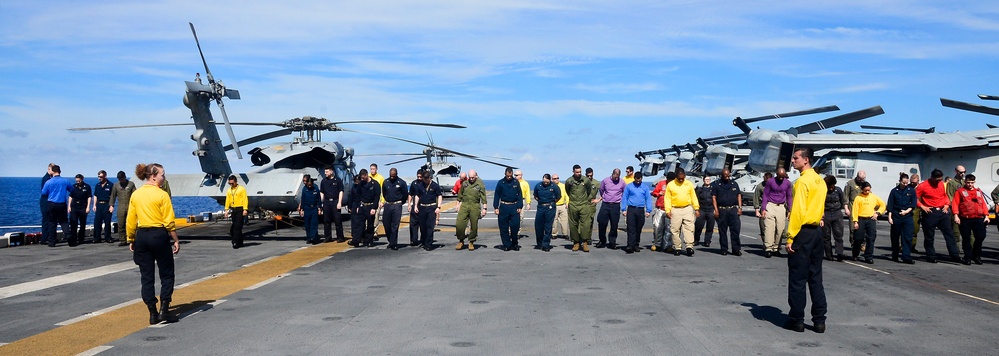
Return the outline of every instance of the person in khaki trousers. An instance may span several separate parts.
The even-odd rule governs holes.
[[[559,187],[561,194],[561,198],[556,203],[556,209],[555,218],[552,230],[553,239],[560,236],[567,237],[569,233],[568,208],[568,204],[569,200],[565,185],[565,184],[561,182],[557,174],[552,174],[552,181]]]
[[[674,255],[679,256],[681,248],[685,248],[687,256],[692,256],[694,252],[693,247],[693,238],[695,218],[701,214],[693,183],[685,180],[685,171],[679,167],[676,172],[676,178],[665,186],[664,206],[667,217],[671,220],[670,227],[673,237]],[[683,232],[683,242],[681,245],[681,228]]]
[[[765,257],[769,258],[773,255],[780,256],[779,243],[787,225],[788,212],[790,211],[792,200],[792,187],[785,169],[781,167],[777,171],[774,178],[770,180],[765,184],[761,204],[761,209],[764,220],[764,235]]]

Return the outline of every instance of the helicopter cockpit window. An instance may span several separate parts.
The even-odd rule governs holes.
[[[838,178],[843,178],[848,179],[854,177],[856,166],[856,161],[854,158],[842,157],[836,157],[832,162],[832,167],[831,172]]]
[[[639,165],[639,170],[643,176],[648,177],[657,176],[660,166],[656,164],[648,162],[644,162]]]

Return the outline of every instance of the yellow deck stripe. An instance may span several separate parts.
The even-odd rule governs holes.
[[[148,310],[144,304],[138,302],[122,308],[69,325],[63,326],[22,339],[0,347],[0,355],[75,355],[127,336],[148,327]],[[278,275],[290,272],[303,266],[349,248],[346,244],[327,243],[298,250],[276,257],[265,262],[231,272],[217,278],[205,280],[185,288],[175,290],[172,303],[175,313],[181,314],[187,311],[225,297]],[[136,293],[140,286],[135,282]],[[93,333],[94,329],[102,332]]]

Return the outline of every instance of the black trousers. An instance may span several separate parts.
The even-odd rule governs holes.
[[[854,239],[852,245],[852,254],[855,259],[860,255],[860,249],[862,244],[866,243],[866,248],[863,255],[864,259],[872,258],[875,247],[876,235],[876,220],[862,217],[858,219],[858,230],[856,230]]]
[[[723,251],[728,251],[729,245],[729,239],[731,239],[731,252],[741,251],[741,222],[738,209],[742,207],[735,207],[737,208],[720,209],[717,220],[719,228],[720,246]]]
[[[427,248],[431,248],[434,240],[433,238],[437,217],[436,210],[437,206],[435,205],[427,206],[419,205],[418,218],[420,233],[420,237],[423,247]]]
[[[615,203],[607,202],[603,202],[597,215],[599,243],[608,243],[612,245],[616,245],[616,240],[618,236],[618,227],[621,215],[620,202]],[[610,223],[610,233],[606,232]]]
[[[645,207],[640,207],[628,206],[626,213],[627,241],[627,248],[632,249],[637,249],[640,244],[640,237],[642,229],[644,226],[646,218],[645,214],[646,212]]]
[[[822,229],[824,238],[825,251],[825,255],[830,258],[834,256],[834,251],[836,256],[843,255],[844,251],[844,240],[843,211],[840,209],[824,214],[823,219],[823,225]]]
[[[111,235],[111,225],[112,213],[108,211],[110,207],[107,203],[103,204],[97,203],[95,213],[93,242],[99,242],[103,239],[109,242],[112,240]]]
[[[232,244],[237,247],[243,247],[243,235],[242,231],[244,222],[243,211],[243,207],[231,207],[229,215],[231,219],[230,234]]]
[[[70,225],[70,233],[66,233],[64,232],[70,245],[76,245],[84,243],[85,231],[87,223],[87,218],[88,214],[85,208],[71,208],[69,217]]]
[[[932,259],[936,258],[936,251],[934,245],[934,238],[935,230],[939,229],[944,237],[948,252],[951,258],[959,258],[959,253],[952,227],[952,215],[941,210],[936,209],[932,209],[929,213],[924,213],[921,219],[923,224],[922,228],[924,235],[924,243],[925,253],[928,258]]]
[[[409,212],[410,218],[409,224],[410,236],[410,241],[412,245],[420,245],[421,243],[419,236],[419,223],[418,219],[419,217],[417,213],[413,212],[412,207],[411,207]]]
[[[382,216],[383,216],[383,222],[382,226],[384,227],[389,246],[395,246],[398,242],[399,231],[402,214],[402,204],[385,204]]]
[[[962,238],[962,243],[965,254],[965,259],[977,258],[981,258],[982,244],[986,236],[986,225],[984,221],[984,217],[980,218],[961,218],[960,231]],[[974,235],[974,241],[972,244],[971,238],[972,232]]]
[[[788,313],[790,319],[794,321],[804,321],[804,310],[807,302],[806,293],[806,284],[812,300],[812,321],[816,323],[824,323],[826,319],[827,306],[822,279],[822,266],[824,250],[822,233],[818,226],[803,226],[793,241],[792,248],[795,252],[788,255],[788,301],[790,309]]]
[[[42,235],[41,243],[45,244],[49,243],[49,236],[46,231],[47,229],[49,217],[49,203],[47,200],[47,195],[41,195],[39,203],[40,213],[41,217]]]
[[[710,244],[715,226],[716,220],[713,214],[713,210],[707,211],[702,210],[700,215],[695,219],[694,242],[701,242],[701,237],[702,231],[706,226],[706,230],[704,233],[704,244]]]
[[[48,219],[44,230],[43,231],[43,239],[48,241],[49,246],[54,246],[59,241],[56,230],[56,226],[59,225],[64,233],[64,237],[68,240],[72,239],[72,233],[68,222],[67,205],[66,203],[59,203],[47,202],[47,209]],[[44,238],[47,234],[48,238]]]
[[[164,303],[171,303],[174,286],[174,264],[172,246],[172,239],[167,231],[163,228],[139,228],[136,232],[135,240],[133,246],[133,261],[140,269],[141,293],[144,304],[156,306],[157,300],[155,294],[155,267],[158,266],[161,286],[159,300]]]
[[[332,240],[331,225],[335,225],[337,241],[345,241],[341,212],[336,205],[336,201],[327,200],[323,205],[323,218],[324,236],[327,242]]]
[[[375,223],[377,216],[374,214],[367,213],[364,215],[365,219],[365,234],[370,244],[373,240],[375,236]],[[361,209],[367,211],[368,209],[377,211],[378,207],[376,202],[369,205],[365,205],[362,203]]]
[[[374,216],[370,213],[378,207],[375,205],[362,205],[353,212],[351,214],[351,242],[355,245],[371,245],[373,241],[373,236],[366,234],[369,217],[373,222]]]

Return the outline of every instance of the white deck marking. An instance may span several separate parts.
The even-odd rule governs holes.
[[[249,287],[248,287],[243,290],[254,290],[264,286],[289,275],[290,274],[281,274],[276,276]]]
[[[215,301],[186,312],[182,314],[177,315],[178,319],[183,319],[197,314],[201,312],[209,310],[227,301],[224,299],[220,299]],[[161,323],[150,325],[149,328],[164,328],[174,323],[167,323],[161,322]]]
[[[307,264],[301,267],[302,268],[308,268],[316,265],[320,263],[328,260],[332,258],[334,256],[328,256],[323,258]]]
[[[996,305],[999,305],[999,303],[983,298],[959,292],[952,290],[948,290],[948,292],[954,293],[960,295],[970,298],[989,303]]]
[[[892,274],[891,273],[873,268],[862,265],[848,261],[843,261],[844,263],[855,266],[870,270],[888,275]]]
[[[190,286],[201,282],[207,280],[217,278],[226,274],[228,274],[224,272],[220,273],[218,273],[198,279],[185,283],[181,284],[176,287],[176,289],[178,289]]]
[[[79,356],[92,356],[97,355],[105,351],[109,350],[113,348],[113,346],[102,345],[83,352],[76,355]]]
[[[123,271],[137,268],[133,261],[129,261],[90,269],[66,274],[62,275],[0,288],[0,299],[5,299],[19,295],[89,279]]]
[[[279,256],[272,256],[257,261],[242,265],[241,267],[248,267],[256,265],[278,257]]]

